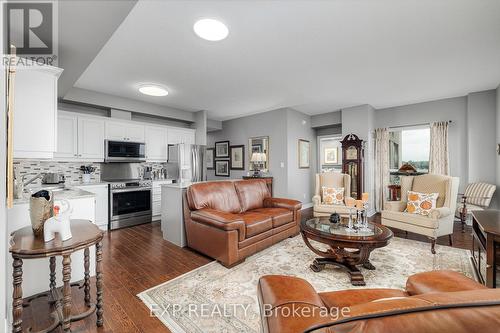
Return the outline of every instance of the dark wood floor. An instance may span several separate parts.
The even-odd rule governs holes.
[[[163,240],[159,222],[157,222],[114,231],[106,234],[103,244],[104,304],[104,327],[97,329],[95,325],[96,319],[94,315],[83,321],[72,323],[72,332],[118,332],[122,333],[131,332],[169,332],[159,320],[150,316],[148,309],[136,295],[141,292],[190,271],[212,261],[210,259],[186,248],[180,248]],[[49,310],[46,299],[42,298],[34,301],[30,307],[24,308],[23,317],[23,326],[24,330],[31,326],[36,331],[47,327],[49,323],[48,316]],[[453,236],[454,247],[470,249],[471,244],[470,227],[465,234],[461,232],[459,224],[457,222]],[[74,286],[72,290],[74,307],[73,313],[83,312],[83,291]],[[428,242],[427,238],[410,233],[407,238],[416,240]],[[438,240],[438,244],[448,245],[448,236]],[[303,212],[303,218],[309,218],[313,211],[309,209]],[[394,230],[396,237],[406,237],[405,232]],[[376,215],[371,219],[376,223],[380,221],[380,216]],[[94,278],[92,288],[93,302],[95,298]]]

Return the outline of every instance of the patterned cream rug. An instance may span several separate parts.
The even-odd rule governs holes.
[[[445,246],[436,246],[437,254],[433,256],[430,251],[430,244],[394,237],[388,246],[373,251],[370,258],[377,270],[371,271],[361,268],[367,287],[352,287],[347,273],[330,265],[320,272],[315,274],[309,267],[316,255],[307,248],[300,236],[283,241],[265,250],[250,257],[243,263],[231,269],[227,269],[215,261],[175,279],[145,291],[137,295],[172,332],[261,332],[260,319],[256,285],[260,276],[271,274],[278,274],[295,276],[307,279],[319,292],[356,288],[373,288],[382,287],[403,289],[408,276],[418,272],[443,269],[449,269],[461,272],[470,277],[473,273],[468,250],[458,249]]]

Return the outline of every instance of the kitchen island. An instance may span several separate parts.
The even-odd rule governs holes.
[[[181,182],[179,183],[165,184],[161,186],[161,228],[164,239],[180,247],[186,247],[186,241],[183,212],[183,195],[188,187],[194,183],[190,182]]]

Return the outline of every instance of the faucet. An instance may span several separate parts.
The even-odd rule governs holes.
[[[31,183],[32,183],[38,179],[42,177],[43,177],[44,173],[39,173],[32,178],[27,181],[24,181],[24,178],[25,176],[22,177],[23,182],[23,186],[25,186]]]

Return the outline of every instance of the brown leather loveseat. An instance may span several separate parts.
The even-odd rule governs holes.
[[[262,323],[264,332],[281,333],[307,332],[356,333],[443,333],[447,332],[460,333],[489,333],[500,332],[500,290],[488,288],[456,272],[450,271],[433,271],[413,275],[407,279],[406,290],[390,289],[356,289],[319,293],[306,281],[296,277],[272,275],[262,277],[258,284],[258,293],[261,310]]]
[[[253,180],[205,182],[191,185],[187,190],[184,199],[184,215],[187,243],[189,247],[209,256],[217,260],[226,267],[230,267],[242,261],[247,257],[288,237],[298,234],[301,214],[301,202],[295,200],[272,198],[264,180],[257,179]]]

